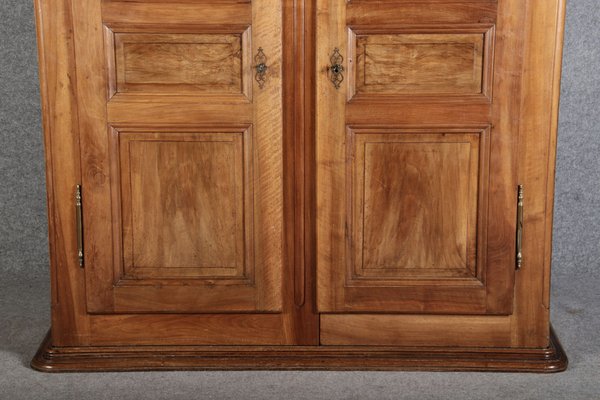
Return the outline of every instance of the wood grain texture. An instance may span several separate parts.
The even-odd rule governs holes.
[[[180,295],[173,298],[155,290],[165,283],[160,279],[133,282],[116,304],[119,315],[87,314],[85,271],[77,267],[73,194],[74,184],[82,181],[104,180],[102,162],[94,156],[117,151],[106,120],[117,129],[192,134],[201,126],[213,132],[225,126],[246,126],[254,122],[255,104],[251,97],[221,95],[209,100],[202,96],[118,94],[110,99],[110,82],[99,86],[96,80],[105,78],[92,65],[107,65],[106,53],[98,50],[107,43],[103,23],[118,32],[141,33],[161,27],[168,34],[238,33],[250,24],[250,1],[240,1],[234,7],[246,7],[236,21],[221,15],[208,22],[209,14],[199,15],[208,5],[216,11],[223,0],[184,0],[168,4],[161,0],[103,1],[112,22],[106,20],[86,26],[84,19],[91,14],[98,16],[96,3],[36,0],[47,168],[52,286],[52,332],[32,362],[34,368],[47,371],[183,369],[411,369],[444,370],[559,371],[566,368],[566,357],[549,328],[549,285],[553,187],[557,111],[564,14],[564,0],[505,2],[506,9],[523,6],[527,14],[514,13],[509,23],[495,19],[498,2],[483,0],[445,1],[382,0],[367,17],[382,25],[379,34],[388,30],[419,33],[449,29],[448,24],[479,24],[477,29],[489,29],[491,24],[518,26],[520,19],[525,33],[522,67],[516,59],[505,69],[496,72],[502,77],[501,87],[516,89],[515,81],[522,82],[522,92],[497,104],[491,94],[440,99],[427,95],[416,101],[379,95],[380,99],[355,97],[346,105],[346,92],[339,99],[324,76],[332,46],[344,47],[345,32],[324,35],[325,24],[315,27],[316,20],[335,18],[336,5],[300,1],[284,3],[283,58],[272,74],[283,81],[283,109],[285,133],[281,140],[281,191],[282,233],[285,243],[281,272],[281,313],[264,314],[227,312],[227,308],[246,296],[233,289],[230,304],[212,292],[207,298],[215,306],[213,314],[181,314],[181,305],[199,291],[187,279]],[[316,312],[314,258],[329,258],[336,252],[315,239],[314,230],[322,215],[313,195],[322,188],[323,172],[347,162],[342,144],[341,158],[327,159],[315,143],[313,112],[316,108],[317,117],[329,116],[328,127],[351,125],[402,125],[410,131],[423,126],[423,114],[435,129],[457,128],[456,115],[464,126],[480,129],[491,122],[503,133],[517,125],[520,131],[518,147],[510,140],[503,142],[495,160],[508,160],[502,154],[512,154],[516,165],[514,181],[527,187],[524,247],[527,262],[515,277],[513,314],[509,316],[443,316],[423,315],[427,301],[440,311],[450,304],[472,310],[473,300],[481,304],[487,299],[479,294],[465,302],[444,291],[427,292],[418,287],[402,292],[407,301],[417,300],[411,315],[326,315],[322,318],[340,318],[339,324],[324,326],[322,331],[336,334],[328,338],[361,342],[366,336],[389,342],[402,338],[420,343],[419,347],[313,346],[319,343],[319,316]],[[164,313],[132,314],[120,308],[124,300],[162,308]],[[355,298],[368,307],[377,307],[384,297],[398,293],[378,288],[374,296],[363,292]],[[488,347],[432,347],[442,342],[458,344],[463,336],[474,343],[494,342]],[[412,14],[390,13],[391,7],[415,10],[424,5],[436,10],[427,17]],[[87,104],[85,90],[108,94],[101,108],[95,100]],[[156,15],[144,16],[146,3],[164,11],[168,25]],[[101,141],[90,141],[90,130],[102,120]],[[507,44],[499,59],[522,54]],[[500,112],[515,116],[509,124],[497,125]],[[372,2],[352,0],[348,7],[372,7]],[[176,20],[180,4],[194,13]],[[515,37],[498,31],[499,40],[509,44]],[[333,108],[314,100],[317,93],[333,103]],[[84,46],[79,35],[99,37]],[[328,221],[343,226],[346,220],[327,217]],[[434,334],[446,326],[452,334]],[[452,321],[465,321],[463,332]],[[378,318],[389,323],[376,330]],[[497,80],[488,84],[498,94]],[[315,171],[316,159],[326,162]],[[334,112],[341,104],[346,113]],[[331,191],[332,202],[341,200]],[[510,197],[498,196],[499,204]],[[364,14],[351,11],[355,19]],[[361,321],[370,323],[369,333]],[[314,28],[319,30],[318,47]],[[122,5],[127,12],[117,12]],[[500,135],[495,140],[508,140]]]
[[[424,25],[477,24],[495,23],[497,16],[497,9],[498,5],[496,1],[418,1],[382,1],[375,3],[368,0],[353,0],[348,3],[347,17],[347,24],[352,27],[363,25],[379,26]]]
[[[106,107],[107,117],[111,124],[117,126],[148,126],[149,122],[154,122],[155,126],[204,125],[214,124],[213,126],[226,123],[233,125],[249,124],[253,123],[253,105],[246,100],[242,100],[220,97],[216,99],[208,97],[199,98],[195,96],[187,101],[180,99],[175,99],[170,96],[152,99],[133,98],[129,95],[125,96],[115,95]],[[231,112],[232,108],[236,109],[236,113]],[[223,115],[228,116],[224,121]]]
[[[88,268],[85,269],[87,308],[89,312],[111,311],[113,307],[112,290],[113,279],[107,280],[113,273],[114,241],[112,226],[110,147],[106,114],[106,106],[108,91],[107,77],[97,71],[104,71],[105,66],[104,47],[104,34],[102,27],[101,5],[99,1],[77,2],[72,3],[75,38],[75,58],[86,61],[77,64],[77,73],[78,89],[77,98],[78,104],[86,106],[79,108],[79,131],[81,150],[81,163],[83,195],[83,218],[88,234],[84,234],[85,261]]]
[[[317,289],[317,311],[334,310],[343,302],[344,293],[337,283],[344,279],[346,263],[346,215],[345,165],[345,150],[343,139],[346,127],[345,114],[345,106],[347,94],[347,85],[342,84],[337,91],[330,81],[327,68],[331,63],[331,57],[335,48],[339,49],[340,54],[347,54],[346,11],[346,2],[341,0],[329,0],[321,2],[316,15],[316,67],[318,76],[316,83],[316,139],[315,146],[316,160],[316,245]]]
[[[355,67],[356,71],[356,93],[380,94],[384,93],[397,94],[416,94],[435,93],[458,94],[475,94],[482,93],[484,35],[471,33],[459,34],[400,34],[360,34],[354,39],[356,43]]]
[[[263,345],[286,345],[291,344],[282,326],[286,317],[278,313],[260,315],[244,314],[168,314],[164,313],[152,315],[145,314],[101,315],[94,317],[91,326],[95,334],[90,342],[96,346],[116,345],[129,346],[139,346],[156,345],[157,343],[179,345],[231,345],[235,346],[246,345],[256,346]],[[140,331],[146,331],[146,335],[140,335]]]
[[[170,24],[181,24],[217,26],[240,24],[252,25],[252,5],[245,1],[238,1],[232,2],[219,0],[208,2],[184,2],[178,1],[175,7],[171,1],[146,1],[142,2],[132,1],[102,1],[102,13],[103,21],[108,24],[125,24],[129,25],[144,24],[157,24],[161,25]]]
[[[389,312],[481,314],[507,315],[511,313],[514,278],[514,253],[516,170],[514,151],[518,137],[518,121],[510,117],[518,109],[519,83],[523,38],[521,30],[524,7],[519,3],[506,3],[496,11],[496,3],[453,3],[454,13],[471,13],[471,6],[491,7],[497,14],[490,20],[452,25],[417,23],[400,28],[393,21],[376,25],[369,20],[366,8],[379,9],[380,3],[330,1],[319,20],[321,44],[317,46],[320,66],[329,64],[329,54],[321,49],[347,44],[347,48],[341,48],[350,76],[337,91],[322,72],[318,87],[317,140],[318,310],[322,312]],[[468,151],[458,149],[448,150],[448,155],[463,154],[462,162],[456,161],[457,170],[448,165],[423,164],[424,155],[434,151],[429,136],[433,131],[453,135],[478,127],[482,139]],[[472,58],[459,69],[469,71],[472,83],[476,69],[478,93],[460,93],[461,80],[447,64],[469,47]],[[443,51],[426,55],[403,48],[407,43],[455,47],[462,52]],[[419,74],[415,84],[431,85],[433,93],[408,93],[420,90],[415,86],[402,93],[402,79],[410,79],[412,70]],[[413,12],[422,14],[416,21],[429,19],[431,8],[426,4],[410,3]],[[433,65],[438,65],[452,83],[445,86],[435,81]],[[348,20],[353,4],[360,5],[365,13]],[[398,132],[412,135],[400,151]],[[465,198],[452,197],[464,187],[470,188]],[[369,57],[383,62],[380,70],[370,64]],[[373,82],[375,90],[364,92],[364,82]],[[465,185],[444,178],[458,174]],[[441,265],[463,265],[461,274],[459,268],[445,268]],[[430,269],[427,278],[422,270],[426,263]],[[354,165],[349,179],[346,164]],[[345,135],[348,130],[366,135]],[[443,93],[452,86],[457,93]],[[402,269],[403,280],[399,280],[398,269]],[[389,268],[367,267],[380,264]],[[403,62],[403,52],[410,63]],[[371,135],[373,139],[357,139]],[[448,262],[450,252],[454,261]]]
[[[70,0],[58,0],[51,3],[43,0],[36,0],[35,5],[39,55],[40,84],[45,151],[49,238],[52,311],[52,325],[55,332],[54,341],[55,345],[82,345],[87,342],[79,340],[79,335],[84,336],[89,332],[89,322],[85,317],[85,306],[79,301],[85,294],[84,275],[76,259],[77,247],[75,214],[72,201],[76,182],[81,182],[79,150],[77,88],[76,68],[75,64],[72,10]]]
[[[146,133],[120,134],[121,190],[123,201],[123,233],[125,260],[124,271],[127,276],[133,278],[235,277],[251,277],[253,273],[252,206],[251,165],[244,165],[245,153],[252,154],[251,148],[247,148],[252,142],[251,134],[247,131],[239,133],[157,134]]]
[[[353,164],[348,167],[352,173],[353,203],[353,226],[354,271],[355,275],[375,278],[428,277],[457,276],[476,276],[477,213],[480,149],[479,134],[374,133],[368,134],[358,131],[348,138],[353,148],[349,150]]]
[[[389,126],[416,127],[422,126],[426,123],[431,126],[441,126],[450,127],[463,126],[468,127],[489,125],[492,110],[490,104],[480,103],[478,99],[474,101],[470,98],[455,100],[448,99],[447,102],[439,98],[429,101],[417,102],[415,98],[410,99],[391,99],[383,96],[378,100],[374,95],[367,99],[358,97],[346,105],[345,111],[347,124],[353,126],[372,126],[374,120],[379,125]],[[390,112],[400,108],[403,112]]]
[[[85,82],[79,86],[80,101],[89,101],[90,107],[81,116],[83,174],[84,197],[85,243],[91,253],[86,274],[87,311],[92,314],[139,312],[282,312],[283,204],[281,70],[281,11],[274,2],[272,12],[255,14],[251,27],[235,33],[234,27],[243,22],[242,16],[229,17],[230,5],[223,3],[210,8],[214,19],[211,24],[190,26],[184,14],[207,11],[208,4],[177,3],[168,9],[161,3],[96,2],[74,6],[77,34],[75,55],[86,60],[78,70]],[[255,54],[260,45],[268,54],[268,85],[261,89],[254,83],[250,54]],[[167,25],[180,27],[163,31],[150,14],[160,9],[173,18]],[[114,43],[116,53],[114,57],[97,53],[106,44]],[[230,18],[222,32],[210,25],[218,24],[219,18]],[[223,85],[229,79],[239,94],[227,93]],[[245,4],[234,5],[247,8],[268,6],[260,3],[253,5]],[[140,85],[138,93],[132,93],[130,85]],[[196,134],[213,140],[189,139]],[[189,89],[205,86],[189,96]],[[127,147],[127,157],[123,156],[121,145]]]
[[[315,22],[314,17],[316,10],[314,2],[301,0],[293,2],[283,2],[284,27],[283,32],[283,87],[284,109],[283,120],[285,133],[283,140],[285,148],[284,155],[284,202],[286,234],[285,249],[285,264],[293,271],[293,278],[285,280],[293,295],[291,314],[293,322],[289,331],[296,343],[303,345],[319,345],[319,318],[315,311],[315,290],[316,280],[314,266],[315,251],[314,232],[314,106],[314,93],[315,77],[314,62]]]
[[[77,106],[76,89],[75,51],[72,47],[74,30],[70,25],[71,5],[68,1],[52,2],[43,0],[37,4],[39,21],[40,52],[49,54],[49,61],[40,65],[42,78],[50,84],[57,78],[62,89],[57,98],[49,96],[45,100],[50,110],[59,107],[65,113],[46,111],[61,118],[57,124],[52,118],[45,130],[46,138],[50,138],[50,130],[54,139],[47,141],[47,148],[58,155],[59,164],[48,168],[49,175],[54,170],[53,180],[58,182],[56,176],[67,184],[59,193],[49,192],[50,212],[57,211],[57,215],[51,217],[51,223],[59,220],[68,236],[65,242],[52,249],[53,265],[62,272],[55,274],[60,283],[53,286],[65,300],[54,308],[53,323],[55,342],[64,345],[86,345],[101,338],[106,343],[122,340],[121,328],[130,329],[131,334],[127,339],[133,344],[140,339],[138,332],[147,330],[146,320],[136,324],[130,318],[120,321],[118,326],[107,323],[102,315],[88,314],[85,296],[84,271],[75,264],[75,245],[72,183],[81,181],[76,176],[80,169],[67,167],[69,163],[79,161],[78,130],[68,128],[68,118],[77,118],[77,111],[61,106],[60,101],[65,101]],[[120,130],[144,132],[173,132],[173,125],[177,125],[176,132],[198,132],[198,124],[214,132],[216,125],[221,132],[224,122],[237,126],[246,126],[253,123],[253,108],[250,95],[245,98],[223,96],[208,99],[204,96],[171,94],[156,96],[129,94],[125,97],[118,93],[108,102],[107,119]],[[306,307],[296,307],[286,294],[283,313],[275,319],[269,314],[238,314],[235,331],[227,336],[232,327],[226,323],[233,314],[224,314],[220,319],[216,313],[210,320],[213,341],[218,341],[220,331],[223,338],[230,337],[232,344],[253,337],[261,337],[261,343],[315,343],[319,340],[315,322],[319,319],[310,314],[310,296]],[[115,14],[115,21],[108,23],[110,29],[104,29],[104,37],[111,28],[121,32],[142,33],[150,30],[180,34],[204,32],[222,33],[243,31],[243,17],[228,24],[195,25],[179,20],[170,25],[162,23],[121,23]],[[302,22],[293,19],[306,13],[310,19],[310,9],[286,9],[286,23],[298,38],[302,38],[304,30]],[[168,321],[169,327],[159,328],[167,335],[155,336],[149,340],[166,344],[173,341],[179,328],[185,331],[185,324],[178,324],[179,317]],[[208,321],[203,316],[189,314],[186,318],[201,332]],[[302,159],[302,148],[291,146],[286,135],[287,157]],[[301,66],[306,62],[297,55],[286,52],[285,65]],[[280,172],[287,182],[294,182],[295,167]],[[280,79],[275,58],[269,61],[270,70],[275,79]],[[293,293],[294,282],[286,279],[282,286],[286,293]],[[59,51],[67,51],[61,59],[64,63],[55,68],[55,58]],[[188,342],[200,343],[204,335],[190,334]],[[311,270],[306,268],[307,290],[311,291]],[[165,283],[157,278],[147,282],[159,288]],[[295,78],[296,85],[306,86],[303,75]],[[115,154],[118,149],[111,138],[108,148]],[[290,218],[286,226],[292,231],[297,225]],[[137,301],[143,302],[148,293],[137,296],[132,292]],[[271,225],[274,215],[267,211],[265,217]],[[194,295],[198,291],[197,286],[185,290]],[[159,296],[148,300],[150,304],[161,301]],[[307,133],[301,129],[296,132],[299,139]],[[286,215],[296,210],[286,204]],[[55,22],[50,25],[42,23],[42,18]],[[167,309],[175,304],[166,298]],[[166,314],[156,315],[156,321],[160,321]],[[287,87],[288,97],[296,91]],[[285,274],[293,272],[284,264]],[[286,188],[286,197],[295,191]],[[314,73],[307,67],[306,77]],[[234,293],[232,297],[233,304],[239,295]],[[264,147],[264,153],[269,154],[270,148]],[[293,251],[304,252],[304,246]],[[266,326],[277,327],[274,332]],[[308,114],[305,119],[310,123],[311,118]],[[253,325],[262,332],[253,331]],[[95,80],[99,73],[90,76]],[[279,286],[274,282],[275,292]],[[196,3],[183,1],[176,3]],[[297,198],[304,201],[303,195]]]
[[[527,6],[527,41],[524,58],[522,103],[520,119],[521,123],[521,133],[519,143],[519,181],[522,182],[528,193],[525,201],[524,266],[516,275],[515,308],[512,318],[512,338],[513,346],[531,347],[546,347],[551,340],[549,325],[550,315],[550,275],[552,240],[552,231],[558,111],[565,12],[565,0],[556,0],[543,5],[534,1]]]
[[[242,64],[244,50],[249,51],[240,34],[167,34],[145,33],[115,33],[114,38],[115,48],[116,92],[172,92],[243,93],[243,71],[249,67]]]
[[[490,217],[488,223],[486,264],[488,268],[486,272],[487,306],[488,313],[511,313],[514,304],[516,212],[515,202],[518,184],[517,179],[517,164],[516,159],[519,130],[519,120],[511,117],[520,113],[521,79],[521,70],[523,66],[525,8],[526,4],[520,0],[507,0],[498,4],[497,41],[496,39],[494,74],[492,82],[493,90],[491,146],[490,161],[490,184],[488,213]]]
[[[253,2],[252,13],[252,29],[253,35],[252,54],[256,54],[261,46],[268,55],[267,83],[260,91],[258,84],[254,82],[253,104],[254,102],[253,127],[256,137],[254,147],[255,151],[254,166],[256,172],[254,179],[256,212],[255,210],[255,221],[256,259],[263,269],[264,279],[256,281],[258,305],[276,305],[280,311],[282,304],[281,291],[283,275],[283,187],[283,133],[282,64],[282,3],[277,0],[261,0]]]
[[[411,315],[369,315],[359,314],[349,315],[321,315],[321,343],[325,345],[337,345],[354,346],[368,345],[391,346],[427,346],[433,343],[437,346],[456,347],[510,347],[510,319],[506,316],[483,318],[475,316],[433,316]]]

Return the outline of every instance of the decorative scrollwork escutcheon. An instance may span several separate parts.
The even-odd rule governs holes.
[[[254,58],[255,64],[255,71],[256,69],[255,79],[258,84],[259,88],[262,89],[266,82],[266,75],[268,68],[267,63],[267,58],[261,46],[257,52]]]
[[[344,73],[343,60],[344,60],[338,48],[334,48],[333,53],[330,58],[331,65],[328,66],[327,69],[330,81],[334,84],[335,89],[339,89],[341,84],[344,80],[343,71]]]

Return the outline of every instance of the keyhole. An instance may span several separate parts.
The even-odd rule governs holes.
[[[256,68],[258,73],[260,74],[266,72],[267,68],[267,66],[263,63],[259,64],[258,64]]]

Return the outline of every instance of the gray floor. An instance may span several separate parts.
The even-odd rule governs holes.
[[[246,399],[407,399],[600,399],[600,298],[596,283],[584,277],[558,277],[553,292],[553,322],[570,358],[570,367],[565,373],[551,375],[519,374],[380,372],[181,372],[62,374],[46,374],[33,371],[27,366],[49,324],[48,295],[48,278],[44,274],[28,276],[22,272],[18,274],[5,273],[0,284],[0,400],[35,399]]]

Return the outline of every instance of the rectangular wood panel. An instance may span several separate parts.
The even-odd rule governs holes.
[[[434,34],[421,34],[399,33],[397,34],[359,34],[354,38],[356,49],[355,61],[356,67],[356,93],[383,94],[429,94],[433,93],[454,94],[482,94],[483,71],[484,35],[476,33]]]
[[[183,24],[211,26],[252,25],[252,3],[245,1],[237,1],[233,2],[225,1],[175,2],[165,0],[153,2],[123,1],[103,0],[102,5],[102,17],[105,22],[111,25],[132,26],[138,24],[155,24],[159,25],[178,24]]]
[[[346,315],[322,315],[320,319],[321,323],[321,344],[328,345],[341,345],[417,346],[432,346],[485,347],[510,347],[510,317],[504,316],[490,316],[486,317],[474,316],[438,315],[434,316],[414,315],[370,315],[366,314]]]
[[[235,345],[282,345],[291,344],[282,327],[286,318],[281,314],[231,314],[156,314],[95,315],[90,321],[91,330],[95,333],[89,344],[101,346],[112,345],[126,345],[145,346],[169,343],[179,345]]]
[[[247,101],[241,102],[236,102],[213,99],[207,96],[201,97],[194,96],[189,98],[189,102],[181,101],[188,98],[181,96],[175,98],[163,96],[159,97],[142,95],[137,98],[130,94],[114,96],[107,104],[107,119],[112,125],[133,124],[145,126],[151,121],[158,125],[167,124],[219,124],[225,122],[233,124],[250,124],[253,120],[253,104]],[[223,115],[227,113],[227,117],[224,122]],[[236,112],[232,113],[233,108]]]
[[[470,24],[493,23],[497,20],[497,1],[462,1],[446,0],[440,1],[388,0],[375,2],[370,0],[353,0],[348,2],[346,17],[347,25],[352,27],[362,25],[380,26],[419,25],[427,24],[431,26],[449,24]]]
[[[247,34],[243,34],[157,33],[122,33],[116,32],[114,36],[116,83],[116,93],[139,92],[229,93],[244,93],[243,75],[244,59],[248,52]]]
[[[244,152],[250,140],[248,133],[212,133],[188,134],[166,133],[126,133],[120,135],[121,173],[121,193],[123,208],[124,266],[126,276],[132,278],[217,277],[242,277],[251,262],[250,252],[253,247],[250,235],[245,234],[244,227],[252,228],[250,200],[252,194],[250,166],[244,164]]]
[[[353,165],[348,166],[354,178],[351,183],[354,209],[353,220],[349,222],[353,229],[354,273],[358,277],[383,278],[410,278],[471,277],[476,275],[477,228],[480,169],[480,133],[398,133],[382,130],[378,134],[376,129],[369,133],[350,130],[349,139],[351,146]]]

